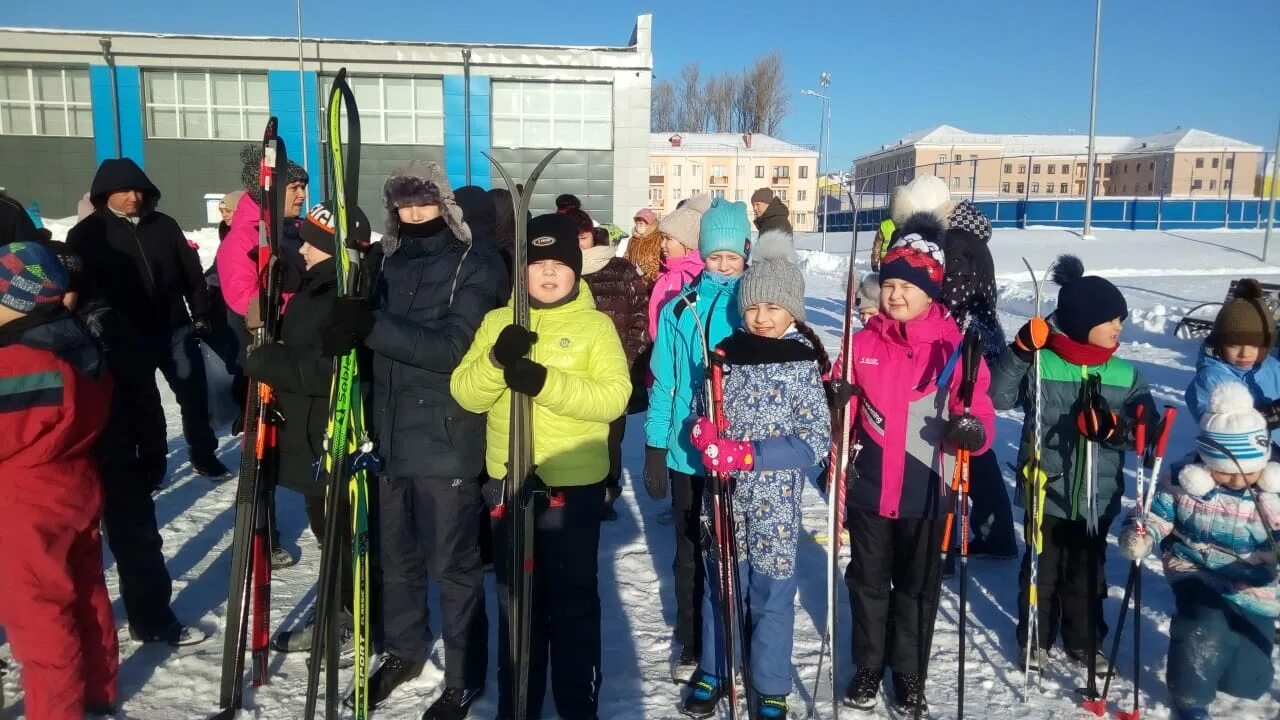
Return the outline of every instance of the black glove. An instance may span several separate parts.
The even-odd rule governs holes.
[[[1280,429],[1280,400],[1260,403],[1255,409],[1264,417],[1269,431]]]
[[[645,456],[645,464],[644,481],[646,490],[651,498],[658,500],[665,498],[668,492],[669,475],[666,462],[667,450],[646,445]]]
[[[493,358],[504,367],[510,367],[519,359],[526,356],[537,339],[537,334],[519,325],[511,324],[504,328],[499,334],[493,346]]]
[[[356,342],[363,341],[371,332],[375,323],[375,315],[367,300],[360,298],[354,298],[340,297],[335,300],[330,315],[330,324],[352,336]]]
[[[523,393],[531,397],[536,397],[544,387],[547,376],[547,371],[546,367],[529,359],[521,357],[516,359],[512,364],[506,366],[504,370],[504,377],[509,388],[515,391]]]
[[[167,474],[167,460],[163,455],[152,458],[141,458],[139,464],[139,470],[140,480],[152,495],[162,489]]]
[[[985,429],[980,421],[970,413],[966,413],[959,416],[954,416],[949,419],[945,433],[946,440],[956,449],[970,451],[977,451],[985,445],[987,437]]]
[[[1077,416],[1077,429],[1087,439],[1094,442],[1115,444],[1126,441],[1131,431],[1131,423],[1113,411],[1105,398],[1099,393],[1091,395],[1088,405],[1082,408]]]
[[[841,379],[830,380],[831,393],[835,409],[841,409],[845,408],[853,397],[861,392],[859,387]]]
[[[321,349],[325,355],[336,357],[346,356],[357,344],[357,339],[344,329],[330,325],[326,325],[320,329]]]
[[[481,486],[481,494],[486,507],[491,510],[496,507],[502,504],[504,499],[504,483],[502,480],[490,479]]]
[[[1010,348],[1017,356],[1025,362],[1031,362],[1035,352],[1043,348],[1047,344],[1049,335],[1049,327],[1043,318],[1033,317],[1019,330]]]
[[[193,317],[193,332],[195,337],[199,340],[208,342],[213,332],[212,326],[207,316],[203,315],[198,315]]]

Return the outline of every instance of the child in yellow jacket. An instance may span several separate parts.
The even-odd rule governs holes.
[[[499,308],[486,314],[472,345],[451,378],[451,394],[465,410],[487,413],[487,474],[498,480],[506,474],[511,389],[531,396],[533,459],[538,481],[547,491],[535,494],[535,568],[530,657],[528,661],[527,717],[540,717],[549,657],[555,657],[551,689],[559,717],[571,720],[597,718],[601,671],[601,615],[597,583],[597,561],[600,527],[605,511],[604,482],[609,470],[608,441],[609,423],[623,414],[632,390],[627,360],[612,320],[595,309],[595,303],[581,276],[582,258],[573,221],[563,215],[542,215],[529,222],[527,289],[531,308],[529,330],[513,324],[513,307]],[[510,569],[509,522],[494,522],[494,552],[499,590],[499,718],[512,718],[508,640]]]

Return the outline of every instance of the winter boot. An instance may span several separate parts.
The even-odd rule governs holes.
[[[867,711],[875,707],[883,678],[883,671],[860,668],[847,686],[842,704],[847,707]]]
[[[387,699],[395,689],[404,683],[417,678],[421,673],[425,665],[425,661],[411,662],[393,654],[387,654],[379,667],[368,680],[370,710]],[[345,703],[348,708],[354,707],[354,695],[349,695]]]
[[[288,629],[279,631],[272,640],[272,648],[278,652],[285,653],[310,651],[314,630],[314,626],[316,615],[313,609],[305,619],[302,626],[294,629]]]
[[[920,675],[894,672],[893,677],[893,683],[895,698],[895,711],[902,715],[913,715],[918,707],[922,715],[928,715],[928,705],[924,695],[923,681]]]
[[[470,706],[483,692],[483,688],[469,689],[462,689],[447,687],[444,692],[423,714],[422,720],[462,720],[467,716]]]
[[[1173,720],[1213,720],[1207,709],[1203,707],[1192,707],[1190,708],[1175,708],[1173,714]]]
[[[1019,657],[1029,671],[1033,673],[1039,672],[1050,664],[1052,657],[1050,648],[1039,648],[1032,651],[1030,659],[1027,656],[1027,651],[1025,648],[1021,650]]]
[[[692,689],[680,710],[681,714],[687,717],[702,719],[709,718],[715,715],[717,705],[726,693],[726,688],[719,678],[709,673],[699,670],[696,677],[692,683]]]
[[[682,685],[691,683],[695,674],[699,667],[700,655],[700,649],[690,645],[684,647],[672,667],[672,682]]]
[[[270,561],[272,570],[281,570],[295,565],[297,561],[295,557],[280,545],[274,545],[271,550],[270,555]]]
[[[91,716],[114,717],[119,711],[118,705],[111,703],[91,703],[85,705],[85,711],[86,715]]]
[[[1100,677],[1104,677],[1108,672],[1110,666],[1107,656],[1099,649],[1096,654],[1096,664],[1094,672],[1095,676]],[[1068,648],[1067,655],[1071,660],[1079,665],[1081,669],[1087,672],[1088,668],[1088,651],[1077,652]]]
[[[155,643],[164,642],[173,647],[178,647],[194,645],[204,641],[209,636],[206,632],[198,627],[184,625],[180,622],[175,620],[172,624],[158,631],[152,632],[138,629],[131,626],[129,632],[131,638],[135,641],[145,643]]]
[[[759,695],[757,709],[754,717],[764,720],[785,720],[788,716],[787,695]]]
[[[605,512],[604,521],[617,521],[618,515],[614,507],[615,502],[621,494],[621,489],[619,485],[613,484],[607,484],[605,488]]]
[[[197,474],[219,480],[228,478],[231,474],[230,470],[214,454],[207,457],[197,458],[193,457],[191,461],[192,468]]]

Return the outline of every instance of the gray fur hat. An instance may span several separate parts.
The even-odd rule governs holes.
[[[260,173],[264,154],[263,147],[260,143],[249,143],[241,147],[240,156],[242,165],[241,180],[246,193],[259,205],[263,205],[263,200],[260,196]],[[305,169],[297,163],[290,159],[287,167],[285,185],[297,182],[309,183],[309,176]]]
[[[761,303],[772,303],[787,309],[799,323],[805,320],[804,277],[798,265],[792,235],[781,230],[771,230],[761,234],[752,246],[750,266],[741,278],[738,291],[740,312],[745,316],[746,310],[752,306]]]
[[[389,256],[399,247],[399,231],[401,222],[397,211],[399,207],[411,205],[439,205],[447,225],[461,242],[470,245],[472,241],[472,233],[464,218],[462,210],[456,202],[444,169],[436,162],[414,160],[407,165],[394,171],[384,184],[383,193],[384,206],[387,210],[386,231],[382,243]]]

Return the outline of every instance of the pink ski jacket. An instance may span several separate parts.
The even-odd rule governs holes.
[[[656,340],[659,316],[662,308],[666,303],[679,294],[682,288],[698,276],[704,268],[704,263],[699,253],[695,250],[678,259],[663,259],[662,268],[650,295],[648,309],[648,327],[650,340]]]

